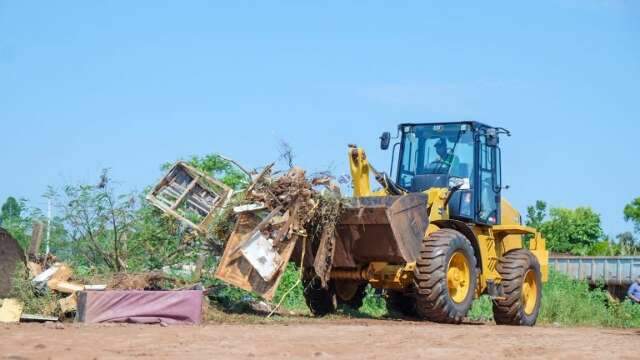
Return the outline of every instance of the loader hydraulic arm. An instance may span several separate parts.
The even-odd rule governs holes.
[[[349,161],[353,187],[354,197],[363,197],[372,196],[370,181],[370,166],[365,153],[363,149],[353,145],[349,145]]]
[[[350,169],[355,197],[398,195],[406,194],[408,191],[397,185],[384,173],[379,172],[368,162],[366,154],[363,149],[351,144],[349,147],[349,155]],[[370,179],[370,172],[374,175],[375,180],[382,186],[381,190],[375,192],[371,190]]]

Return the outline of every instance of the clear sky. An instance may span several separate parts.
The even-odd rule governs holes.
[[[236,159],[249,167],[261,166],[277,157],[279,141],[286,140],[294,148],[297,163],[311,171],[330,169],[337,174],[347,174],[346,148],[350,142],[365,146],[375,167],[388,169],[391,153],[378,150],[378,135],[402,122],[475,120],[511,129],[514,137],[503,139],[504,182],[512,186],[505,194],[521,211],[538,198],[560,207],[592,206],[603,218],[605,230],[610,236],[632,228],[623,221],[622,209],[627,202],[640,195],[640,1],[602,0],[477,1],[112,1],[0,1],[0,202],[10,195],[31,199],[32,205],[43,206],[41,195],[49,185],[97,180],[101,168],[109,167],[122,190],[140,190],[160,178],[159,164],[189,155],[219,152]]]

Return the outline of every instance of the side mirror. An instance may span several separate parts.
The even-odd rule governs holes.
[[[382,150],[386,150],[389,148],[391,139],[391,135],[390,132],[385,132],[381,135],[380,140],[380,147]]]

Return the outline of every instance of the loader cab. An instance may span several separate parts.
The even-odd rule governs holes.
[[[459,187],[449,201],[449,211],[451,218],[483,225],[497,225],[500,220],[501,174],[501,160],[499,144],[499,130],[477,122],[462,122],[458,123],[399,124],[400,146],[396,180],[397,184],[411,192],[423,192],[432,188]]]

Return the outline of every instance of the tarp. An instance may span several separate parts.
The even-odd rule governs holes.
[[[188,290],[186,291],[84,291],[78,293],[78,307],[76,320],[85,323],[107,323],[112,322],[146,324],[200,324],[202,320],[203,290]]]

